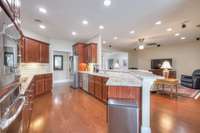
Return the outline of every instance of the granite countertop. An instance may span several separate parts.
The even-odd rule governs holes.
[[[51,74],[51,72],[44,72],[44,73],[30,74],[26,75],[22,75],[20,78],[21,87],[20,94],[23,95],[24,95],[29,86],[31,82],[34,77],[34,76],[44,74]]]
[[[130,73],[115,72],[109,71],[97,73],[94,72],[80,71],[80,73],[88,74],[98,76],[109,78],[106,84],[108,86],[121,86],[136,87],[141,87],[142,85],[142,80],[134,75]]]

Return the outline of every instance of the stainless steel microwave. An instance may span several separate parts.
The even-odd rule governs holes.
[[[12,80],[12,77],[15,76],[16,72],[17,70],[18,72],[20,58],[19,53],[19,44],[21,35],[20,34],[16,27],[9,17],[3,9],[0,9],[0,87],[7,82],[11,82],[8,80]]]

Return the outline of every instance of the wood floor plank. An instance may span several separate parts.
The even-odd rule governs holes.
[[[30,133],[107,133],[106,112],[106,105],[91,96],[80,90],[76,90],[72,89],[66,85],[59,85],[55,86],[51,94],[41,96],[34,101],[34,107],[32,115],[31,123],[30,128]],[[151,123],[152,133],[200,133],[200,100],[195,100],[186,98],[170,99],[170,97],[161,96],[154,93],[151,97]]]

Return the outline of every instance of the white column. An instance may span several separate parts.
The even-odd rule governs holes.
[[[151,103],[150,98],[150,90],[153,84],[153,82],[156,80],[153,78],[145,78],[143,79],[142,88],[142,120],[141,133],[151,133],[150,122],[150,101]]]
[[[99,66],[101,70],[102,68],[102,37],[100,34],[98,37],[97,51],[97,63]]]

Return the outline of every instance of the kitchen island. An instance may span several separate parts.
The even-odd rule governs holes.
[[[117,70],[111,71],[107,71],[103,70],[105,71],[100,71],[99,73],[87,72],[79,72],[79,78],[80,88],[87,92],[91,95],[102,101],[103,101],[107,104],[108,99],[131,99],[135,100],[139,108],[139,115],[140,131],[143,133],[149,133],[151,132],[150,123],[150,91],[153,84],[156,79],[162,78],[151,73],[151,72],[139,70],[131,70],[123,71]],[[88,89],[87,87],[86,90],[84,85],[87,80],[84,79],[84,77],[88,77]],[[88,76],[83,76],[86,75]]]

